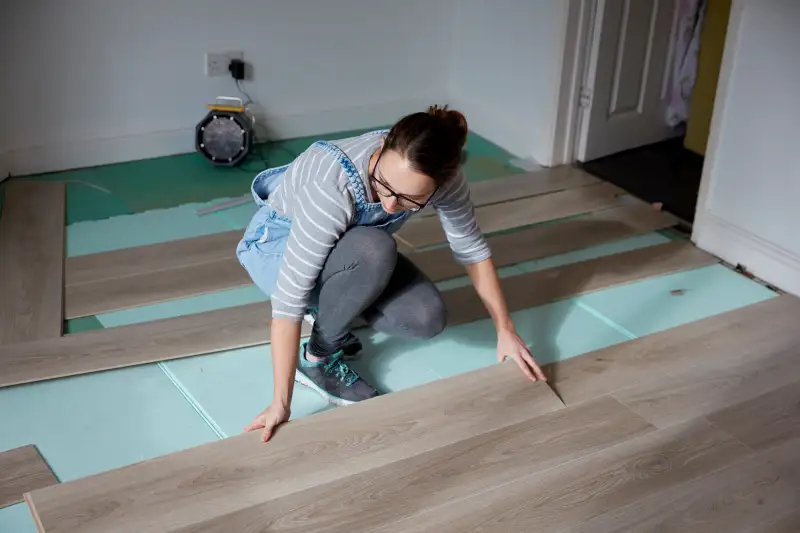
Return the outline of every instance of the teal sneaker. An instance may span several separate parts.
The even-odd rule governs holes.
[[[307,360],[305,356],[308,343],[304,343],[300,351],[295,378],[297,382],[317,392],[330,403],[341,406],[350,405],[377,396],[378,392],[366,382],[343,361],[343,351],[341,350],[328,357],[326,362],[312,362]]]
[[[357,359],[363,349],[363,345],[356,335],[349,332],[340,348],[343,353],[343,359],[347,361]],[[310,308],[304,318],[306,322],[313,326],[319,309],[314,308]]]

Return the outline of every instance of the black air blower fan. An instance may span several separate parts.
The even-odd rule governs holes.
[[[226,166],[236,166],[246,158],[252,146],[254,134],[252,119],[245,114],[245,107],[241,98],[229,97],[217,97],[215,104],[205,106],[210,111],[196,126],[195,144],[196,150],[215,165]]]

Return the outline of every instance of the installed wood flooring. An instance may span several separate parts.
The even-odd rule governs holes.
[[[43,533],[147,532],[483,532],[622,533],[679,532],[748,533],[800,531],[800,331],[796,328],[800,299],[778,295],[766,301],[565,361],[548,369],[550,384],[528,382],[512,364],[497,365],[291,422],[268,445],[260,444],[258,434],[246,434],[27,494]]]

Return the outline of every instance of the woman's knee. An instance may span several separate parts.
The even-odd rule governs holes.
[[[437,293],[436,297],[428,298],[409,314],[403,328],[410,337],[421,340],[426,340],[438,336],[446,327],[448,318],[446,306],[440,296]]]
[[[397,260],[397,246],[393,237],[386,232],[376,228],[357,226],[345,232],[337,244],[338,251],[343,253],[353,261],[355,266],[363,267],[367,270],[391,273]]]

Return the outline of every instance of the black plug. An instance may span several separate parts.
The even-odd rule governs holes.
[[[232,59],[229,64],[228,69],[235,80],[244,80],[245,76],[245,64],[243,60],[239,59]]]

